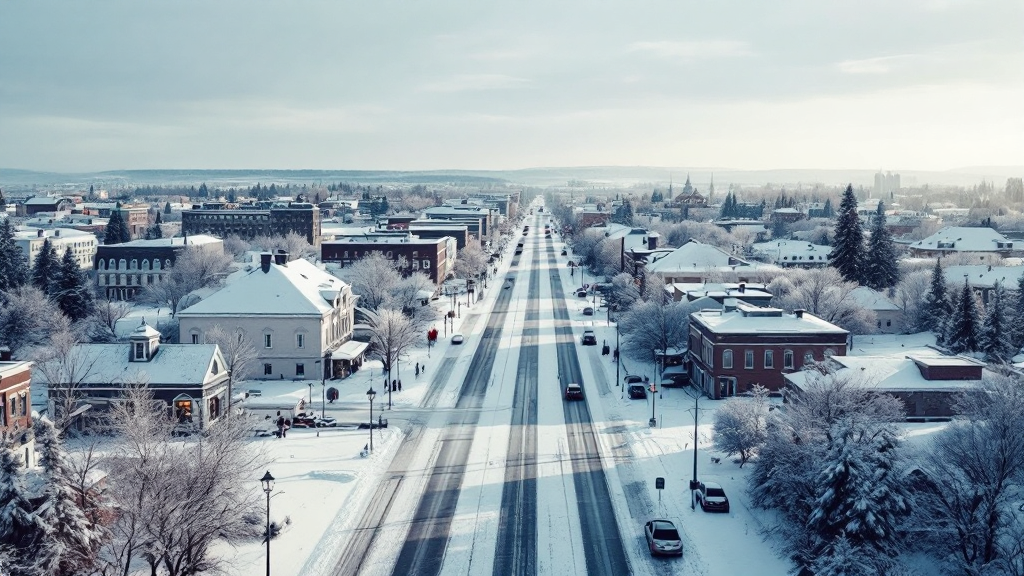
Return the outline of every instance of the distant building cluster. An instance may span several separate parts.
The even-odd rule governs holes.
[[[901,177],[899,173],[886,172],[886,173],[879,172],[874,175],[874,197],[882,197],[899,191],[901,187]]]

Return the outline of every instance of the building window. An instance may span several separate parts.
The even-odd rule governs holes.
[[[272,375],[272,364],[268,363],[264,363],[263,367],[263,371],[264,375]]]
[[[430,269],[430,261],[428,260],[423,260],[423,269],[425,270]]]
[[[296,376],[304,376],[304,364],[300,363],[297,363],[295,368]]]
[[[745,351],[745,361],[744,359],[746,369],[754,369],[754,351],[749,349]]]
[[[302,349],[300,348],[304,348],[304,334],[297,334],[296,337],[296,347]]]
[[[722,368],[727,369],[733,369],[733,352],[731,349],[723,350],[722,363]]]
[[[272,335],[270,334],[265,334],[264,337],[264,344],[265,348],[272,348]]]
[[[769,369],[774,368],[774,356],[772,350],[765,350],[764,361],[764,368]]]
[[[792,350],[784,350],[784,369],[794,369],[794,355]]]
[[[145,354],[144,347],[144,343],[135,343],[135,358],[138,359],[144,358]]]

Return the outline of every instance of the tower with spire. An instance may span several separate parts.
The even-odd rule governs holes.
[[[712,173],[708,191],[707,202],[710,205],[712,205],[714,201],[714,194],[715,190],[714,185],[713,173]]]
[[[687,177],[684,186],[682,194],[685,196],[689,196],[693,193],[694,189],[691,183],[690,176],[687,172]]]

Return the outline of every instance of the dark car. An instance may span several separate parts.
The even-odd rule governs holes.
[[[585,307],[582,312],[583,315],[588,316],[593,316],[595,312],[593,307]]]
[[[648,521],[645,525],[644,531],[650,552],[652,556],[661,555],[676,555],[680,556],[683,554],[681,538],[677,529],[671,521],[662,519]]]
[[[643,378],[638,375],[626,375],[623,380],[627,384],[643,383]]]
[[[579,297],[586,298],[587,296],[587,290],[583,288],[580,288],[576,290],[576,296]]]
[[[728,513],[730,509],[729,501],[721,485],[714,482],[703,482],[698,485],[696,493],[696,498],[703,511],[719,511]]]
[[[646,399],[647,395],[646,388],[643,384],[629,384],[628,387],[628,394],[631,399]]]
[[[596,340],[596,336],[593,330],[585,330],[582,337],[582,345],[595,345],[597,344]]]
[[[577,383],[570,383],[566,385],[565,394],[565,400],[583,400],[584,398],[583,391],[581,385]]]

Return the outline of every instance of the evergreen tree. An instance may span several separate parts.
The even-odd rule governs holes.
[[[15,566],[29,566],[33,555],[30,546],[31,540],[39,531],[32,511],[31,494],[27,489],[23,465],[19,457],[6,442],[0,442],[0,550],[0,558],[5,551],[9,561]]]
[[[857,211],[857,201],[853,191],[852,185],[848,185],[844,193],[834,231],[834,249],[829,255],[830,265],[836,268],[845,280],[863,283],[865,252],[862,226]]]
[[[976,352],[980,350],[979,335],[979,319],[975,296],[969,284],[965,278],[964,286],[953,308],[947,330],[946,346],[954,353],[958,354],[966,352]]]
[[[997,363],[1005,363],[1017,352],[1013,347],[1005,306],[1007,295],[1005,288],[996,281],[990,300],[981,333],[980,346],[981,351],[985,353],[987,361]]]
[[[886,219],[883,202],[879,202],[874,219],[865,259],[866,265],[863,272],[867,285],[876,290],[881,291],[895,286],[899,279],[899,268],[892,236],[886,225]]]
[[[119,209],[111,210],[111,213],[105,230],[104,241],[104,245],[109,245],[118,244],[130,241],[130,233]]]
[[[166,202],[163,210],[164,214],[166,214],[170,215],[172,212],[172,210],[170,202],[168,202],[170,201]]]
[[[35,555],[33,563],[42,574],[57,576],[73,576],[81,574],[83,570],[95,564],[99,549],[103,542],[105,533],[98,523],[89,520],[85,511],[88,499],[76,486],[73,465],[54,427],[48,420],[39,419],[34,422],[34,429],[40,449],[40,463],[43,469],[45,488],[42,501],[37,508],[37,522],[46,528],[34,544]]]
[[[830,197],[825,202],[823,208],[823,216],[826,218],[831,218],[834,216],[834,212]]]
[[[197,194],[200,197],[205,198],[209,196],[209,192],[205,182],[200,184]],[[257,184],[257,189],[259,188],[259,184]]]
[[[23,285],[29,280],[30,272],[25,255],[15,242],[14,227],[9,218],[5,218],[0,226],[0,291],[10,291]]]
[[[46,238],[32,268],[32,284],[48,296],[52,294],[52,288],[60,266],[55,250],[49,238]]]
[[[932,274],[930,288],[924,299],[923,305],[921,306],[922,326],[935,333],[940,344],[944,339],[944,331],[945,323],[951,312],[948,289],[942,269],[940,260],[936,259]]]
[[[1021,274],[1018,279],[1016,295],[1012,309],[1013,315],[1010,320],[1012,328],[1011,333],[1011,340],[1014,355],[1020,352],[1024,347],[1024,274]]]
[[[69,246],[65,252],[60,264],[54,284],[52,297],[63,312],[74,321],[78,321],[87,317],[92,313],[94,306],[94,298],[88,279],[83,273]]]

